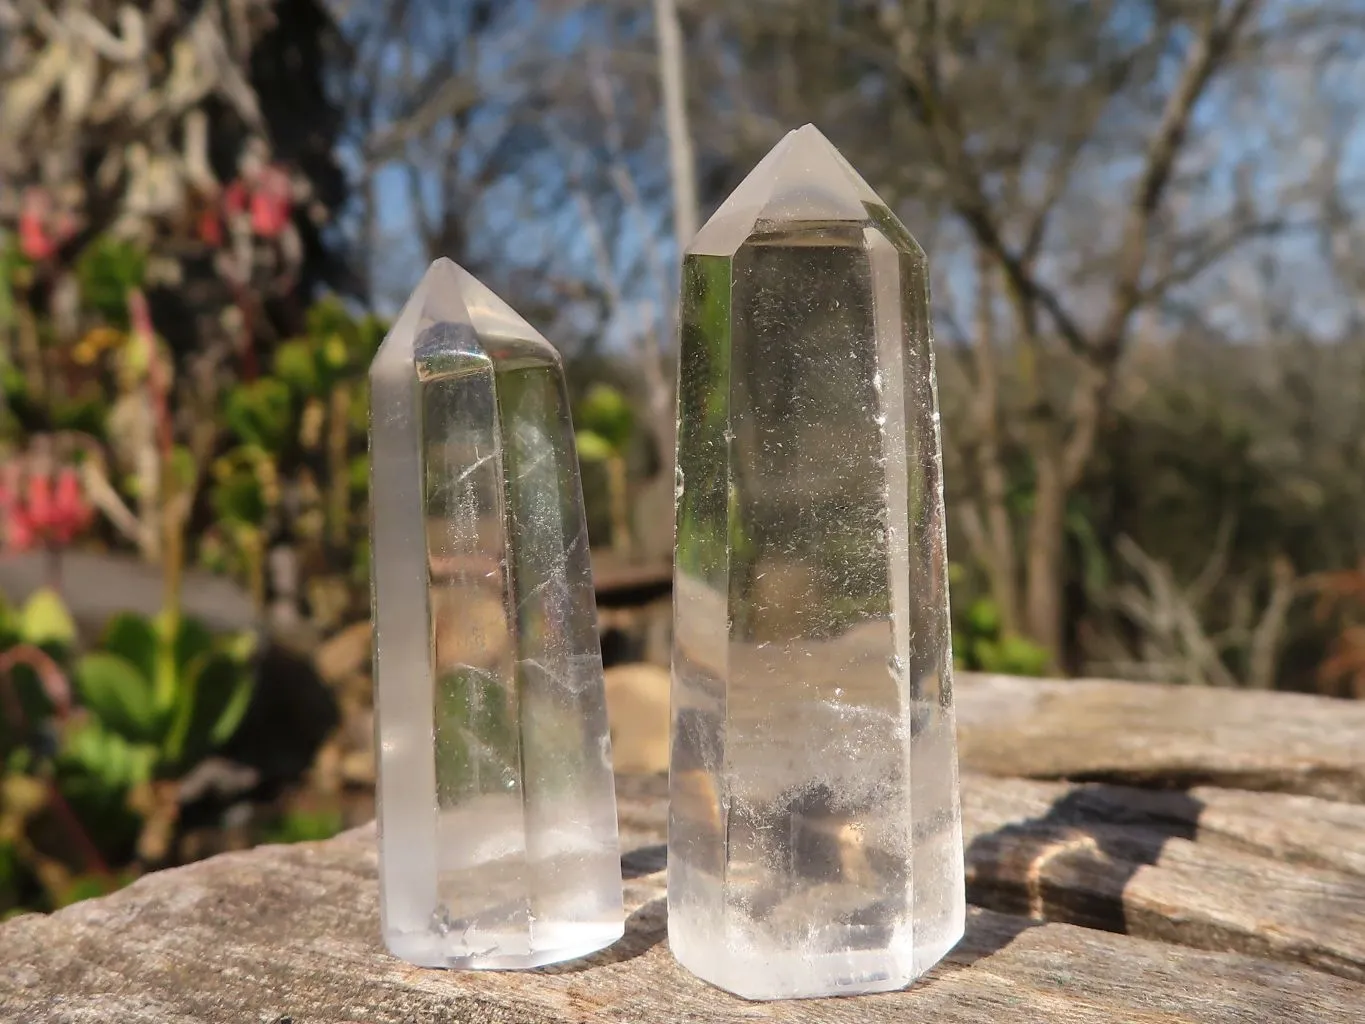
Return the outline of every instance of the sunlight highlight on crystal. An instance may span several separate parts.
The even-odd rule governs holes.
[[[447,259],[434,263],[389,332],[370,369],[372,562],[382,929],[390,952],[420,966],[523,969],[579,956],[608,945],[623,933],[622,891],[608,724],[580,482],[560,358],[547,341],[477,280]]]
[[[782,139],[700,231],[684,257],[681,305],[669,872],[669,942],[675,957],[699,977],[747,998],[809,997],[902,988],[939,960],[963,935],[965,900],[953,709],[941,461],[925,255],[896,217],[818,131],[809,125]]]

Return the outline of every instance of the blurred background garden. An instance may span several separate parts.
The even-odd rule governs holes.
[[[432,258],[448,255],[484,280],[561,348],[568,365],[593,549],[619,767],[661,767],[673,495],[673,336],[679,247],[785,130],[814,121],[897,211],[931,255],[949,516],[955,658],[960,670],[1111,677],[1365,697],[1365,8],[1353,0],[770,0],[738,5],[711,0],[0,0],[0,914],[49,909],[114,888],[149,870],[256,843],[320,838],[372,816],[365,370],[391,318]]]

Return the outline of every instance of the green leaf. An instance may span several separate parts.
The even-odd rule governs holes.
[[[106,895],[130,883],[131,879],[112,876],[92,875],[83,875],[73,878],[54,900],[54,909],[60,909],[81,901]]]
[[[8,273],[0,272],[0,332],[7,332],[15,320],[15,307],[10,279]]]
[[[326,338],[322,346],[320,354],[320,360],[323,366],[334,375],[345,369],[349,361],[349,353],[345,339],[339,334],[334,333]]]
[[[235,674],[223,692],[221,702],[215,697],[218,709],[209,733],[210,746],[216,749],[232,738],[245,716],[254,693],[254,675],[248,666],[239,666]],[[224,676],[222,683],[229,682],[228,676]]]
[[[58,759],[63,793],[90,792],[98,800],[107,801],[152,778],[157,752],[152,744],[132,742],[102,726],[98,721],[90,721],[67,732]]]
[[[158,717],[151,680],[143,675],[136,666],[123,657],[106,652],[93,652],[81,658],[74,672],[77,691],[83,704],[109,729],[130,740],[137,741],[154,741],[158,734]]]
[[[303,810],[295,810],[285,813],[276,824],[265,829],[263,838],[265,842],[282,844],[325,840],[334,837],[345,825],[340,812],[333,810],[308,811]]]
[[[619,390],[609,385],[599,383],[591,387],[579,405],[576,421],[585,430],[597,434],[615,451],[620,451],[629,443],[635,428],[634,412],[627,397]]]
[[[183,766],[194,763],[229,739],[239,725],[250,701],[254,680],[250,667],[225,653],[210,652],[188,667],[177,696],[174,720],[163,745],[163,756],[168,765]]]
[[[275,353],[273,364],[275,376],[282,380],[295,392],[301,395],[310,396],[317,394],[319,390],[319,374],[315,356],[312,346],[307,339],[296,339],[282,343]]]
[[[227,470],[212,488],[210,498],[213,509],[220,519],[260,526],[268,510],[264,491],[258,473],[249,466],[238,465]]]
[[[271,452],[279,452],[293,432],[293,400],[288,386],[281,380],[273,378],[261,378],[248,384],[240,385],[230,391],[226,400],[225,417],[229,428],[239,440],[262,447]]]
[[[178,444],[173,447],[169,464],[169,470],[172,479],[180,490],[192,490],[198,477],[199,466],[194,454],[188,446]]]
[[[142,286],[146,271],[146,255],[132,243],[103,235],[84,248],[76,262],[76,271],[82,300],[86,307],[97,312],[110,322],[125,325],[128,319],[127,296],[131,290]]]
[[[354,547],[350,574],[352,582],[362,590],[368,587],[371,568],[370,564],[371,556],[371,550],[368,538],[361,538]]]
[[[11,646],[22,641],[20,617],[18,611],[9,604],[4,595],[0,593],[0,650],[6,649]]]
[[[372,360],[388,331],[388,325],[383,321],[371,315],[363,318],[357,325],[357,343],[358,347],[357,356],[362,363],[366,365]]]
[[[999,649],[1000,664],[997,670],[1016,675],[1031,676],[1041,676],[1046,673],[1049,661],[1049,651],[1044,647],[1016,634],[1006,634],[1001,641]]]
[[[121,613],[113,618],[106,627],[102,647],[107,653],[117,655],[132,664],[147,681],[155,676],[157,651],[160,641],[156,628],[148,618],[132,613]]]
[[[581,462],[602,462],[612,457],[615,452],[610,442],[592,430],[584,429],[579,429],[575,436],[578,457]]]
[[[175,666],[182,672],[187,672],[192,664],[201,659],[214,649],[214,636],[205,625],[197,619],[185,617],[180,619],[175,642]]]
[[[70,645],[76,638],[76,629],[74,621],[60,595],[51,587],[43,587],[33,593],[19,613],[19,632],[24,641],[39,646],[51,643]]]
[[[102,395],[84,394],[69,400],[53,400],[50,406],[50,413],[54,427],[60,430],[69,430],[92,434],[97,436],[102,432],[108,416],[108,410]]]
[[[239,663],[246,664],[256,653],[259,647],[260,638],[256,632],[249,630],[244,630],[239,632],[222,636],[218,642],[218,649]]]
[[[340,300],[330,296],[318,300],[309,310],[306,317],[306,330],[309,337],[315,339],[322,339],[334,333],[348,333],[355,330],[355,321]]]
[[[347,416],[350,429],[357,434],[364,435],[368,429],[369,421],[369,391],[367,387],[352,388]]]
[[[967,612],[967,619],[973,633],[985,637],[994,637],[1000,629],[1001,619],[998,608],[990,598],[979,598],[970,605]]]
[[[362,495],[368,493],[369,485],[369,457],[366,453],[353,457],[350,461],[348,467],[349,488],[353,494]]]

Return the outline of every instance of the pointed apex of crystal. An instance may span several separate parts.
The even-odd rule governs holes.
[[[490,345],[530,348],[543,355],[551,355],[556,351],[539,332],[480,281],[449,258],[441,257],[433,262],[393,323],[374,360],[374,370],[409,366],[413,361],[418,338],[434,327],[451,328],[443,333],[443,346],[449,351],[452,345],[467,350],[470,355],[480,354]]]
[[[530,342],[553,352],[553,347],[538,331],[485,285],[466,270],[447,259],[442,261],[451,267],[459,283],[460,295],[471,324],[480,337]]]
[[[732,255],[760,223],[765,227],[796,223],[833,222],[865,223],[869,218],[868,206],[886,206],[828,139],[811,123],[788,133],[755,167],[697,234],[687,252],[702,255]]]
[[[470,276],[450,259],[442,257],[432,263],[392,324],[374,359],[372,370],[378,370],[392,366],[412,364],[417,337],[431,327],[440,324],[473,328],[470,313],[463,299],[463,279]]]

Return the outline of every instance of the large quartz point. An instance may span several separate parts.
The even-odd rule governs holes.
[[[925,255],[898,219],[821,134],[809,125],[781,140],[697,235],[683,263],[678,433],[671,799],[668,863],[669,941],[675,957],[699,977],[747,998],[809,997],[900,988],[922,974],[959,940],[965,924],[964,867],[958,799],[939,430]]]
[[[541,335],[472,276],[444,258],[432,265],[384,341],[370,369],[372,561],[375,676],[379,762],[378,807],[382,929],[390,952],[420,966],[522,969],[575,957],[606,946],[623,934],[622,884],[604,686],[579,475],[560,357]]]

